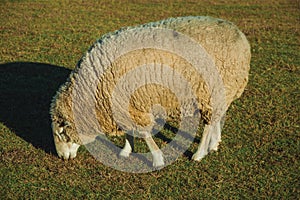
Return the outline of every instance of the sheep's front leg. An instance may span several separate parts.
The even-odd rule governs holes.
[[[146,143],[150,150],[153,157],[153,167],[159,167],[164,166],[164,162],[163,155],[162,151],[161,151],[153,139],[150,133],[146,135],[144,139],[145,139]]]
[[[119,156],[124,157],[129,157],[129,156],[132,151],[134,147],[134,137],[132,135],[128,134],[126,134],[125,145],[119,154]]]

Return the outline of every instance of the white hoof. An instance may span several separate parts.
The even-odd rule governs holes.
[[[129,151],[127,151],[124,149],[123,148],[119,154],[120,157],[123,157],[128,158],[131,152]]]
[[[201,157],[195,154],[194,155],[193,153],[192,160],[199,161],[203,158],[199,158]]]
[[[153,153],[153,167],[160,167],[165,165],[164,160],[162,154],[162,152],[157,152]]]
[[[200,161],[208,154],[206,153],[197,153],[197,152],[192,156],[192,160],[199,161]]]
[[[217,151],[218,150],[219,142],[218,142],[209,149],[212,151]]]
[[[131,145],[130,144],[128,140],[126,138],[125,142],[125,146],[124,147],[119,154],[120,157],[123,157],[128,158],[130,154],[132,151]]]

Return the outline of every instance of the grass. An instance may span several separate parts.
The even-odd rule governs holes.
[[[0,158],[0,197],[4,199],[223,199],[300,199],[299,164],[300,140],[299,115],[300,111],[299,96],[300,37],[299,32],[299,1],[286,0],[246,1],[227,0],[221,1],[174,1],[168,0],[163,2],[154,0],[118,1],[52,1],[48,3],[41,1],[14,1],[2,0],[0,6]],[[249,85],[241,98],[233,103],[228,112],[219,151],[208,156],[200,162],[190,161],[190,156],[184,155],[174,163],[159,171],[143,174],[134,174],[117,171],[98,162],[82,147],[77,158],[70,161],[62,161],[56,156],[53,146],[48,110],[51,99],[57,89],[64,81],[79,59],[92,43],[103,34],[126,26],[140,24],[167,18],[187,15],[208,15],[233,21],[245,33],[252,46],[252,59]],[[197,141],[190,150],[194,152]]]

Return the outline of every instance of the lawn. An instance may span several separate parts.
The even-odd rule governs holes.
[[[97,1],[57,1],[1,0],[0,7],[0,172],[0,199],[300,199],[300,167],[299,163],[300,143],[300,96],[299,92],[300,78],[300,2],[295,0],[252,0],[248,1],[224,0],[209,1],[187,0],[165,1],[151,0],[119,1],[109,0]],[[222,134],[222,142],[218,152],[211,153],[200,162],[191,161],[191,157],[188,153],[182,156],[174,163],[158,171],[140,174],[121,172],[107,166],[96,160],[83,146],[79,150],[78,156],[74,160],[64,161],[57,157],[54,147],[50,123],[49,108],[51,100],[59,86],[64,82],[80,58],[101,35],[120,28],[160,20],[165,18],[190,15],[207,15],[232,21],[245,33],[252,47],[251,71],[247,87],[241,98],[233,103],[228,112]],[[189,151],[194,152],[201,136],[200,132]]]

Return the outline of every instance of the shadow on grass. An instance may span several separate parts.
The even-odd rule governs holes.
[[[48,64],[23,62],[0,64],[0,122],[3,123],[20,137],[34,146],[34,147],[42,149],[46,152],[56,154],[51,128],[51,124],[49,112],[50,104],[53,97],[61,84],[65,82],[71,71],[71,70],[61,67]],[[163,134],[159,133],[155,136],[169,144],[173,139],[165,137]],[[175,133],[179,130],[166,123],[165,129],[166,129]],[[188,149],[184,154],[189,158],[193,155]],[[198,144],[200,140],[195,139]],[[182,134],[183,137],[188,134]]]
[[[70,70],[61,67],[48,64],[23,62],[0,64],[0,122],[4,123],[9,128],[14,131],[17,135],[33,145],[34,147],[43,149],[48,153],[55,153],[55,149],[52,135],[49,111],[50,104],[53,97],[61,84],[65,82],[70,72]]]

